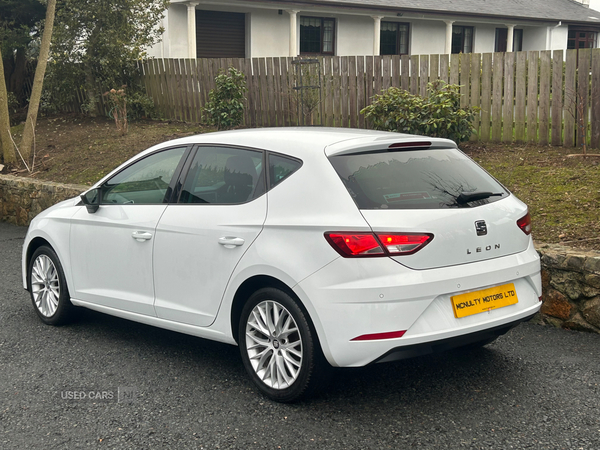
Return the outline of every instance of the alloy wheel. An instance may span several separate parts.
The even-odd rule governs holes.
[[[303,347],[301,335],[297,324],[294,318],[284,306],[274,300],[267,300],[259,303],[253,308],[247,320],[245,338],[246,348],[251,365],[256,374],[262,382],[270,388],[279,390],[289,388],[299,376],[303,357]]]
[[[56,267],[50,258],[44,254],[40,254],[33,263],[31,271],[31,292],[36,307],[41,314],[46,317],[50,317],[54,315],[59,305],[60,291],[60,286],[59,275]]]

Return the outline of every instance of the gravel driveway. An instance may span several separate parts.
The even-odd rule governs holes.
[[[486,348],[470,351],[459,351],[359,369],[339,371],[330,389],[318,398],[288,406],[271,402],[257,394],[243,369],[237,348],[154,328],[84,310],[78,323],[60,328],[45,326],[37,319],[20,281],[20,251],[26,229],[0,223],[0,449],[102,448],[234,449],[414,449],[600,449],[600,336],[554,329],[529,323],[521,325]]]

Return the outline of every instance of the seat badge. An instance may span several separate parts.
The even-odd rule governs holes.
[[[475,222],[475,227],[477,235],[478,236],[482,236],[487,235],[487,226],[485,221],[484,220],[480,220]]]

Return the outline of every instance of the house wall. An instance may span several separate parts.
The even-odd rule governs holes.
[[[523,46],[522,50],[525,51],[541,50],[546,49],[547,31],[547,27],[537,28],[525,27],[523,30]],[[566,39],[565,41],[565,48],[566,46]]]
[[[443,54],[445,50],[445,42],[446,24],[442,21],[413,20],[410,24],[411,35],[410,42],[410,54],[414,55],[431,54]]]
[[[373,54],[374,21],[371,17],[342,15],[344,16],[337,16],[336,51],[336,56],[371,55]]]
[[[551,27],[550,38],[550,50],[567,50],[568,26],[564,25],[559,27]]]
[[[187,23],[187,9],[186,5],[173,4],[169,7],[167,19],[167,25],[169,30],[168,35],[169,37],[168,44],[165,49],[166,57],[171,58],[188,58]]]
[[[474,45],[473,52],[478,53],[485,53],[494,52],[495,48],[495,31],[497,27],[502,27],[502,25],[488,24],[478,24],[475,26],[474,39]]]
[[[250,40],[250,53],[249,57],[275,57],[288,56],[289,52],[289,29],[290,17],[288,13],[284,11],[280,16],[277,10],[253,10],[249,13],[250,19],[248,22],[250,30],[246,33]]]
[[[243,8],[226,5],[208,4],[203,8],[227,11],[247,13],[247,46],[246,57],[274,57],[289,56],[289,15],[286,10],[280,15],[277,9],[263,9],[252,7]],[[373,51],[373,18],[366,15],[334,14],[317,11],[299,11],[298,16],[298,40],[295,44],[299,50],[299,21],[301,16],[332,17],[336,19],[336,56],[371,55]],[[165,32],[163,41],[147,51],[150,57],[181,58],[188,58],[187,23],[187,4],[174,1],[169,8],[163,24]],[[384,19],[410,23],[410,55],[433,54],[443,54],[445,50],[445,39],[446,25],[442,19],[425,20],[407,17],[392,17]],[[568,26],[519,26],[523,31],[523,51],[551,49],[549,50],[566,50]],[[495,31],[497,27],[505,27],[502,23],[494,24],[457,21],[454,25],[474,26],[474,52],[479,53],[493,52],[495,48]],[[600,0],[592,0],[592,7],[596,4],[600,10]]]

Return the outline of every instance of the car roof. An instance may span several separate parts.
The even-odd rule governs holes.
[[[387,147],[392,143],[431,142],[432,147],[456,148],[456,144],[450,140],[399,133],[360,129],[316,127],[282,127],[280,128],[256,128],[207,133],[187,137],[165,142],[148,150],[153,151],[158,149],[177,145],[202,144],[231,145],[255,148],[288,154],[300,158],[315,154],[315,150],[321,151],[325,150],[326,156],[348,153],[376,148]]]

